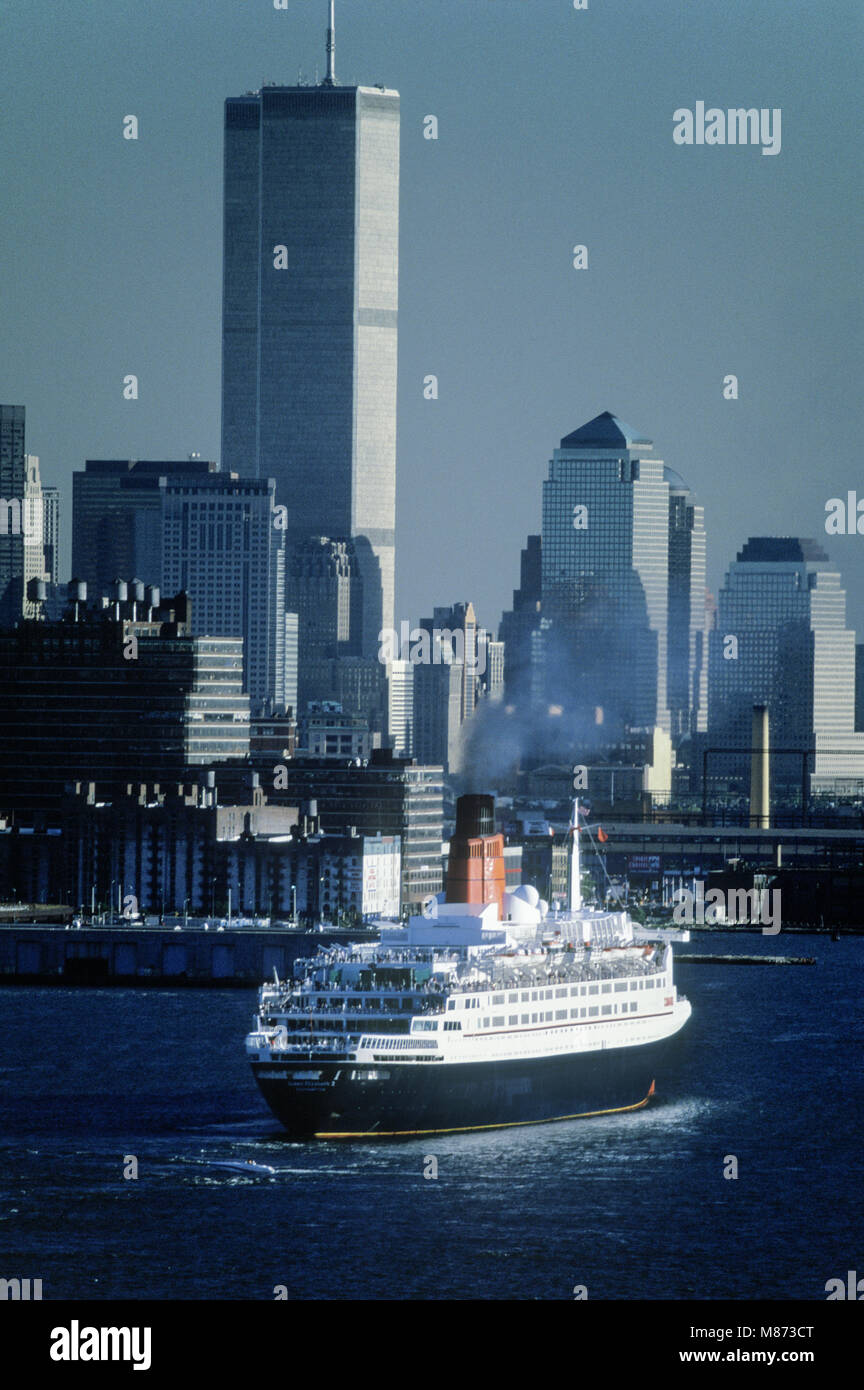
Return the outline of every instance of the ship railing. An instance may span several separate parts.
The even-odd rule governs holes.
[[[299,1038],[289,1041],[276,1041],[270,1049],[272,1054],[291,1054],[312,1052],[329,1052],[343,1054],[354,1049],[355,1043],[353,1038],[347,1036],[333,1037],[317,1037],[313,1034],[303,1038]]]

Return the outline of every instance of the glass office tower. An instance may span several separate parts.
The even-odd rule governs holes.
[[[382,88],[339,87],[331,77],[317,87],[272,86],[225,102],[222,468],[276,480],[276,501],[288,508],[287,545],[317,536],[353,539],[364,585],[363,652],[375,656],[381,627],[393,627],[398,273],[399,93]]]
[[[574,728],[587,747],[592,736],[598,746],[621,738],[628,728],[670,730],[667,685],[669,486],[662,461],[651,457],[652,444],[606,411],[565,438],[554,452],[543,491],[542,552],[542,634],[535,650],[534,690]]]
[[[819,544],[809,539],[778,537],[750,537],[729,569],[719,597],[717,629],[711,634],[708,744],[714,749],[729,747],[746,750],[750,746],[753,704],[768,706],[773,785],[796,795],[802,779],[802,759],[780,749],[814,752],[807,764],[811,792],[857,792],[864,790],[864,735],[855,729],[855,633],[846,623],[846,596],[839,573]],[[712,770],[737,776],[745,788],[749,774],[749,754],[712,757]]]

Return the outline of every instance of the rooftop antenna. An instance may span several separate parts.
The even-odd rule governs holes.
[[[327,32],[326,48],[327,62],[327,74],[321,85],[331,87],[336,84],[335,73],[335,0],[330,0],[329,7],[329,26]]]

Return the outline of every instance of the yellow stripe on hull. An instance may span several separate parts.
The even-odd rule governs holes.
[[[322,1139],[337,1139],[407,1137],[421,1137],[429,1135],[484,1131],[560,1122],[580,1118],[590,1118],[619,1113],[628,1113],[644,1107],[655,1093],[655,1084],[653,1080],[649,1090],[643,1099],[632,1105],[602,1110],[550,1117],[546,1119],[507,1122],[492,1124],[436,1129],[397,1131],[316,1132],[314,1137]]]

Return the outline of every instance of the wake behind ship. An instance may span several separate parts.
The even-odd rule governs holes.
[[[551,1122],[638,1109],[648,1102],[692,1009],[674,985],[672,947],[665,941],[636,941],[628,913],[585,909],[581,904],[578,804],[574,803],[568,912],[552,914],[532,886],[505,891],[503,837],[495,834],[493,798],[467,795],[458,802],[456,832],[451,843],[446,895],[405,926],[383,926],[379,942],[321,949],[314,958],[295,962],[294,980],[263,985],[255,1025],[245,1042],[256,1080],[270,1108],[291,1135],[330,1139],[410,1136]]]

